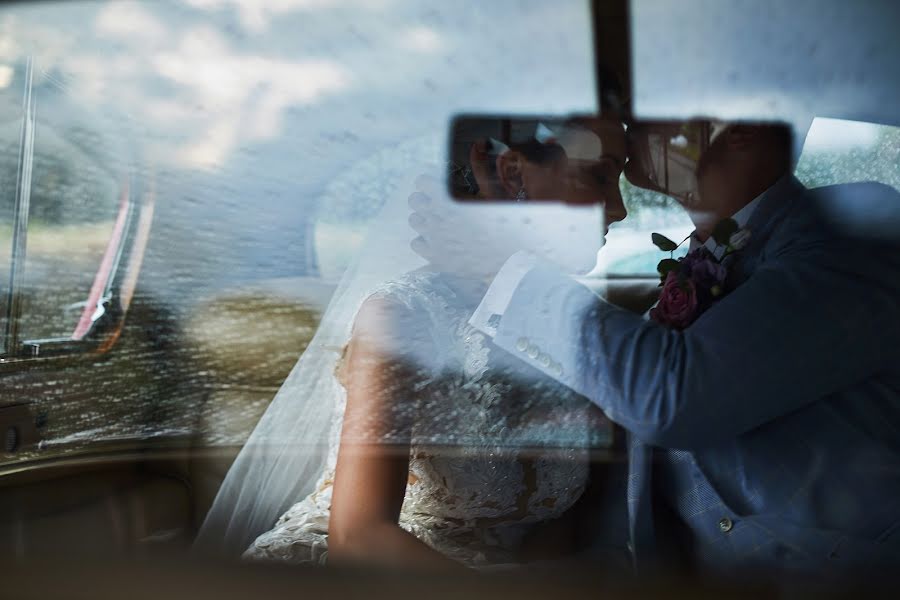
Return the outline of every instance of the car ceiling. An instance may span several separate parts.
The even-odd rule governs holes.
[[[729,119],[781,119],[796,123],[818,116],[900,125],[900,71],[897,67],[900,45],[897,25],[900,21],[900,3],[889,1],[758,0],[748,1],[693,0],[633,0],[631,4],[633,85],[633,108],[637,116],[648,118],[706,115]]]

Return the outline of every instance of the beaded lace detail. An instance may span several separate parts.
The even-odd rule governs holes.
[[[410,474],[398,524],[442,554],[471,566],[512,562],[523,537],[533,524],[558,517],[574,503],[582,493],[587,479],[588,403],[561,385],[531,371],[526,384],[515,374],[528,367],[509,356],[467,323],[472,312],[437,274],[413,273],[381,287],[373,296],[395,301],[422,316],[434,345],[430,378],[420,386],[410,448]],[[245,553],[244,558],[324,565],[327,558],[327,531],[333,479],[346,396],[342,388],[333,420],[327,464],[314,492],[290,508],[269,531],[258,537]]]

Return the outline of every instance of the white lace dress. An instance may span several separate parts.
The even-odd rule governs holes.
[[[410,445],[409,478],[399,521],[400,526],[445,555],[473,567],[514,562],[517,549],[530,526],[561,516],[582,494],[588,476],[587,449],[604,430],[591,425],[587,401],[499,349],[467,322],[471,312],[439,275],[414,272],[381,288],[375,295],[399,302],[420,316],[434,347],[430,378],[419,389]],[[327,465],[313,493],[290,508],[269,531],[258,537],[243,556],[253,560],[275,560],[301,564],[324,564],[327,557],[327,534],[335,463],[345,401],[342,397],[333,422]]]

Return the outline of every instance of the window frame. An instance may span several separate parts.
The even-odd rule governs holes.
[[[155,199],[151,185],[147,187],[132,167],[120,186],[120,203],[113,234],[108,243],[78,323],[70,336],[35,339],[23,338],[21,334],[23,288],[24,284],[34,151],[35,116],[37,107],[33,92],[34,58],[26,61],[23,97],[23,107],[13,220],[12,250],[10,256],[10,274],[6,296],[5,322],[0,343],[0,373],[21,368],[21,363],[40,361],[89,357],[107,352],[115,343],[121,332],[126,314],[134,293],[138,273],[149,236]]]

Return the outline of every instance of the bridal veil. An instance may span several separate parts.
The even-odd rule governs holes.
[[[344,391],[334,373],[350,335],[355,316],[365,299],[378,287],[425,264],[409,247],[416,234],[408,224],[409,211],[407,197],[415,188],[415,178],[423,173],[442,180],[439,143],[432,139],[421,139],[386,150],[346,171],[340,180],[333,182],[332,193],[356,194],[367,185],[366,178],[377,177],[389,188],[380,192],[386,199],[377,216],[370,223],[367,236],[359,252],[345,272],[313,338],[255,428],[228,473],[201,528],[194,547],[199,552],[226,557],[238,557],[258,535],[269,529],[283,512],[312,492],[328,458],[334,412]],[[446,203],[446,210],[454,213],[454,227],[462,227],[477,231],[483,244],[462,251],[477,253],[500,247],[509,253],[521,249],[533,251],[571,271],[588,272],[594,265],[603,237],[602,206],[570,207],[548,204],[508,206],[473,203],[461,207],[443,194],[433,201]]]

